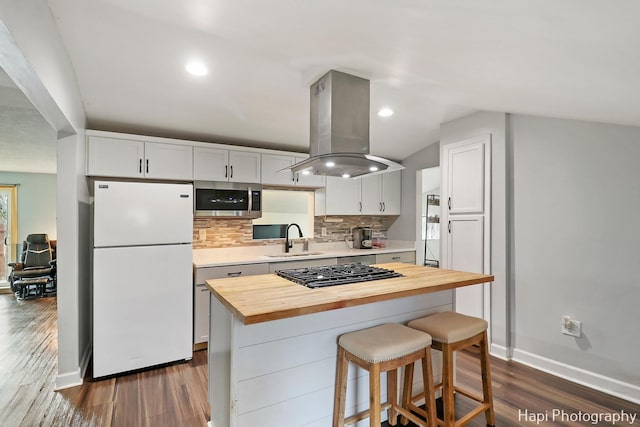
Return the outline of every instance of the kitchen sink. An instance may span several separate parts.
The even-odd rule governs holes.
[[[309,256],[314,255],[320,255],[323,253],[321,252],[298,252],[294,253],[288,253],[270,254],[265,256],[272,258],[291,257]]]

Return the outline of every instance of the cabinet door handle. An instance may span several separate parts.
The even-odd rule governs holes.
[[[402,258],[398,256],[394,256],[396,257],[392,257],[392,260],[399,260]]]
[[[451,205],[452,205],[451,201],[451,197],[449,197],[448,200],[448,209],[451,210]]]
[[[359,202],[359,210],[361,213],[362,209],[362,202]]]
[[[231,272],[227,273],[227,276],[232,277],[236,277],[241,276],[242,272],[240,271],[238,272]]]
[[[230,169],[230,178],[233,178],[233,167],[231,164]]]
[[[227,178],[228,178],[228,165],[225,165],[225,173],[224,177]]]
[[[382,205],[382,202],[379,202],[379,210],[381,213],[383,209]]]
[[[149,159],[146,159],[146,173],[149,173]]]
[[[385,202],[382,202],[382,208],[383,212],[386,211],[386,207]]]
[[[140,157],[139,162],[139,173],[142,174],[142,160]]]
[[[451,233],[451,222],[449,219],[448,224],[448,232]]]

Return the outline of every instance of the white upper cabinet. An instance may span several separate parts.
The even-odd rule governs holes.
[[[262,154],[261,179],[262,184],[266,184],[287,186],[291,186],[295,185],[295,176],[288,168],[294,164],[295,158],[292,156],[269,154]]]
[[[348,179],[326,176],[326,187],[315,191],[315,215],[358,215],[361,213],[360,192],[360,180],[356,179]]]
[[[362,214],[369,215],[399,215],[401,206],[401,171],[396,171],[370,176],[365,176],[361,178],[361,190]]]
[[[244,151],[237,151],[229,150],[229,181],[232,182],[255,183],[260,183],[261,177],[261,154],[259,153]]]
[[[193,165],[194,173],[194,180],[209,181],[228,181],[229,170],[228,167],[228,150],[209,148],[194,147],[194,161]]]
[[[326,187],[316,191],[316,215],[399,215],[401,198],[401,171],[397,171],[364,177],[353,179],[346,179],[338,177],[326,177]]]
[[[448,172],[447,176],[449,192],[447,201],[448,205],[448,212],[451,214],[461,214],[484,213],[485,185],[485,143],[479,142],[450,149],[448,152]]]
[[[260,174],[261,166],[261,157],[259,153],[240,151],[236,151],[214,148],[194,147],[194,180],[211,181],[222,181],[252,183],[259,183],[261,178]]]
[[[294,173],[287,169],[295,164],[306,160],[306,157],[301,157],[273,154],[262,154],[262,184],[269,185],[289,186],[310,187],[324,187],[324,176],[310,175],[306,175],[299,173]]]
[[[296,185],[304,187],[325,187],[325,177],[318,175],[305,175],[301,173],[296,173]],[[294,164],[301,162],[309,158],[307,157],[295,157]]]
[[[153,179],[192,180],[193,172],[192,166],[193,148],[189,146],[159,143],[145,142],[145,164],[144,166],[145,178]]]
[[[87,175],[92,176],[178,180],[192,180],[193,175],[192,164],[193,148],[187,145],[179,145],[112,138],[93,136],[89,136],[87,147]]]

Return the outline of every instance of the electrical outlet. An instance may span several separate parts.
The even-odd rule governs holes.
[[[575,320],[568,316],[563,316],[562,321],[562,333],[566,335],[577,337],[581,337],[582,333],[581,328],[581,321]]]
[[[327,237],[327,229],[326,227],[322,227],[321,230],[321,236],[325,237],[326,235]]]
[[[199,234],[198,236],[200,241],[205,241],[206,239],[206,229],[201,229],[199,230]]]

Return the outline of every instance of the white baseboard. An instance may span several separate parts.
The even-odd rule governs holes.
[[[636,385],[628,383],[596,373],[572,366],[518,349],[514,349],[513,354],[513,360],[551,374],[568,380],[634,403],[640,404],[640,387]]]
[[[490,347],[490,353],[491,355],[503,360],[511,360],[512,356],[512,350],[509,346],[509,348],[499,345],[495,344],[491,344]]]
[[[81,358],[80,365],[78,369],[71,372],[66,373],[62,374],[58,373],[55,382],[55,391],[67,388],[78,386],[83,384],[83,379],[85,375],[92,352],[90,343],[85,349]]]
[[[81,374],[81,369],[79,368],[71,372],[66,373],[62,374],[58,374],[55,380],[55,391],[59,391],[59,390],[77,386],[82,385],[83,381],[83,377]]]

